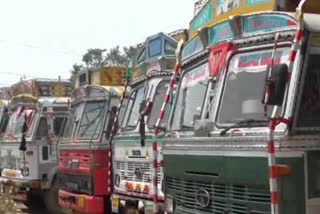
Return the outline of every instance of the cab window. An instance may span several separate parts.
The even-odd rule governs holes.
[[[300,106],[297,127],[320,127],[320,63],[319,59],[320,55],[318,54],[309,55],[308,65],[306,72],[307,72],[304,81],[303,92]]]
[[[37,139],[48,136],[48,129],[47,124],[48,126],[47,121],[47,119],[45,118],[41,118],[39,124],[36,134],[36,137]]]
[[[53,120],[54,126],[54,132],[55,136],[59,136],[60,134],[64,133],[64,130],[66,122],[66,118],[62,117],[57,117]]]

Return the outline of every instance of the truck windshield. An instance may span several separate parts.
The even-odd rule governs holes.
[[[246,119],[261,121],[261,126],[267,125],[267,120],[264,114],[264,107],[261,101],[264,90],[264,86],[267,66],[270,62],[272,54],[272,50],[259,51],[242,53],[236,55],[231,59],[226,76],[223,94],[218,117],[218,125],[223,126],[233,124]],[[275,63],[287,63],[289,52],[289,48],[279,48],[275,55]]]
[[[78,123],[79,123],[81,116],[81,110],[85,104],[86,103],[79,103],[79,104],[72,106],[72,108],[69,115],[68,119],[65,126],[63,137],[65,140],[69,140],[74,136],[72,136],[74,131],[76,128]]]
[[[189,129],[193,127],[194,117],[200,117],[201,112],[205,97],[207,87],[209,79],[208,80],[209,74],[209,70],[208,63],[205,63],[187,72],[183,77],[180,85],[178,97],[176,102],[172,124],[172,130]]]
[[[22,128],[25,122],[27,123],[27,127],[28,127],[27,131],[27,135],[28,137],[31,133],[35,122],[35,116],[37,111],[36,109],[22,106],[21,106],[15,110],[11,115],[6,129],[5,136],[7,138],[17,137],[21,137],[22,135]]]
[[[79,124],[79,127],[77,135],[77,139],[96,139],[101,135],[103,128],[104,123],[106,116],[107,103],[104,101],[102,102],[92,102],[86,103],[83,113],[82,118]]]
[[[147,123],[149,128],[154,128],[156,122],[158,118],[166,93],[169,86],[169,82],[168,81],[164,81],[159,84],[154,96],[154,98],[151,112],[148,118],[148,123]],[[163,125],[162,127],[165,127],[166,122],[167,123],[169,112],[167,111],[168,109],[168,105],[166,105],[165,113],[164,117],[162,121]]]
[[[123,124],[122,128],[129,127],[136,127],[140,116],[139,109],[140,109],[140,105],[144,97],[144,89],[143,87],[133,91],[130,95],[128,106],[124,117]]]
[[[297,127],[320,127],[320,72],[319,74],[320,67],[319,54],[313,54],[309,55],[308,66],[306,71],[306,75],[304,83],[304,87],[300,107],[298,120]]]

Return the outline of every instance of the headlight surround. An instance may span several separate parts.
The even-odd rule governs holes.
[[[168,214],[172,214],[174,212],[175,206],[175,202],[173,196],[169,195],[166,195],[165,198],[165,209]]]
[[[21,170],[21,174],[24,176],[29,176],[30,172],[29,173],[29,168],[27,167],[23,167]]]

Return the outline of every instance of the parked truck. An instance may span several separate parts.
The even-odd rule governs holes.
[[[0,183],[6,186],[11,186],[12,191],[16,199],[24,201],[26,205],[31,206],[44,202],[49,212],[58,213],[56,170],[57,172],[57,143],[60,132],[63,131],[63,123],[68,113],[68,105],[69,99],[66,97],[71,89],[71,82],[59,79],[36,79],[19,82],[10,87],[10,92],[13,96],[8,105],[8,121],[1,138],[0,149],[1,169]],[[55,95],[60,97],[54,97]]]
[[[111,150],[109,140],[112,134],[111,129],[116,113],[119,101],[122,96],[127,96],[122,85],[126,68],[122,67],[106,67],[97,72],[91,74],[91,81],[85,82],[82,77],[84,75],[90,76],[85,73],[79,75],[79,81],[76,80],[76,87],[72,94],[71,107],[71,111],[66,124],[66,128],[59,145],[59,165],[58,172],[59,194],[59,203],[63,208],[83,213],[110,213],[110,198],[112,191],[110,166],[111,158],[110,154]],[[119,121],[122,121],[124,111],[120,111]],[[126,107],[126,98],[122,104]],[[100,85],[105,83],[109,85]]]
[[[255,214],[270,213],[300,213],[313,214],[318,213],[320,208],[319,181],[319,119],[319,87],[318,83],[319,57],[319,28],[320,15],[303,13],[299,9],[296,17],[293,13],[274,11],[241,14],[211,25],[199,32],[194,39],[204,33],[208,39],[209,48],[202,58],[197,56],[202,54],[197,52],[182,62],[182,75],[170,123],[170,137],[165,138],[163,148],[165,196],[166,213],[188,213],[192,214],[219,213]],[[198,81],[190,76],[202,67],[209,67],[208,77]],[[305,7],[314,10],[319,6],[318,1],[307,1]],[[246,1],[246,4],[238,7],[249,7],[253,1]],[[268,10],[278,10],[273,6],[281,1],[271,1],[275,4]],[[185,53],[193,41],[192,39],[184,48]],[[263,1],[254,1],[257,7]]]
[[[113,213],[150,213],[150,209],[152,210],[153,187],[152,176],[153,165],[152,148],[152,136],[162,103],[166,94],[169,83],[175,64],[175,50],[178,42],[171,37],[163,33],[158,34],[148,37],[137,58],[138,68],[145,76],[132,81],[130,85],[132,89],[124,116],[120,132],[113,140],[113,183],[114,193],[112,199],[112,209]],[[161,185],[162,179],[162,159],[161,148],[159,148],[158,176],[157,180]],[[162,129],[161,135],[163,138],[169,113],[167,112],[161,125]],[[159,187],[159,198],[162,203],[164,199],[160,184]],[[163,205],[159,212],[164,212]]]

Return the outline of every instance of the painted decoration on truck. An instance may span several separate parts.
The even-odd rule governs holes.
[[[204,8],[196,17],[192,22],[192,29],[195,30],[199,29],[200,27],[204,25],[212,19],[212,2],[211,2],[206,6]]]
[[[209,29],[209,44],[212,45],[222,41],[228,40],[233,38],[234,36],[234,35],[229,22],[228,21],[216,25]]]
[[[263,15],[264,16],[259,16],[245,17],[244,20],[244,25],[243,30],[244,34],[261,33],[269,31],[277,30],[288,27],[297,25],[296,24],[296,23],[288,17],[281,16]]]
[[[272,52],[272,50],[270,51],[257,52],[242,54],[244,55],[240,55],[236,64],[237,64],[237,68],[241,69],[245,68],[263,66],[271,64]],[[288,58],[289,53],[289,49],[287,48],[285,49],[281,49],[276,52],[274,60],[276,64],[285,63]]]
[[[255,5],[263,3],[272,2],[272,0],[246,0],[246,5],[248,6]]]
[[[182,88],[190,87],[205,79],[209,77],[209,67],[208,63],[206,63],[185,74],[182,81]]]
[[[199,36],[196,37],[187,43],[185,47],[183,48],[182,53],[182,60],[184,60],[188,58],[197,53],[201,52],[204,48],[204,47],[201,41]]]
[[[212,0],[210,0],[201,10],[190,23],[189,37],[191,38],[197,35],[197,30],[203,27],[209,26],[213,24],[213,20],[214,16],[213,11],[213,5]]]
[[[222,14],[226,13],[236,8],[239,8],[240,6],[240,0],[217,0],[216,9],[216,15],[218,15],[218,16]]]

